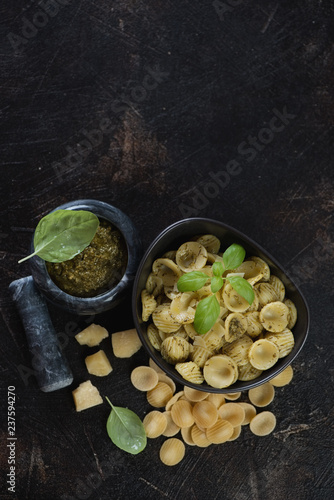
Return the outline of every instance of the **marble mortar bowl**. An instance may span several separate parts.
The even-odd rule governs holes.
[[[117,228],[123,236],[127,247],[127,265],[124,274],[114,287],[107,291],[93,297],[85,298],[73,296],[63,291],[54,283],[50,277],[44,260],[36,256],[31,259],[31,273],[35,283],[46,299],[55,305],[69,312],[79,315],[89,315],[101,313],[111,309],[120,303],[125,297],[127,293],[132,286],[141,255],[141,245],[138,233],[130,218],[118,208],[101,201],[88,199],[83,199],[66,203],[58,207],[53,211],[61,209],[74,210],[85,210],[93,212],[100,218],[107,220]]]
[[[241,232],[221,222],[203,218],[189,218],[174,223],[161,232],[148,248],[142,259],[137,272],[133,288],[132,303],[134,322],[140,338],[148,354],[161,369],[176,382],[202,391],[218,393],[233,393],[251,389],[267,382],[289,366],[300,352],[307,338],[309,326],[309,309],[304,297],[301,292],[279,263],[265,250],[251,239]],[[269,265],[272,273],[279,277],[285,285],[286,291],[286,297],[291,299],[297,308],[298,316],[296,324],[293,328],[295,343],[293,350],[288,356],[279,359],[277,363],[271,368],[262,372],[259,377],[251,381],[237,381],[232,385],[223,389],[214,388],[205,383],[199,385],[187,381],[181,377],[174,367],[163,359],[160,352],[154,349],[149,340],[146,331],[148,323],[143,323],[141,315],[141,292],[145,287],[147,278],[151,271],[154,260],[160,257],[169,250],[175,250],[183,243],[197,235],[212,234],[219,238],[221,242],[221,252],[233,243],[238,243],[246,249],[246,257],[253,255],[264,259]]]

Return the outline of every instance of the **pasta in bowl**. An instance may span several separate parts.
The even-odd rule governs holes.
[[[303,295],[274,258],[252,240],[240,232],[218,221],[200,218],[192,218],[177,222],[165,229],[152,243],[145,254],[138,269],[133,290],[133,313],[136,328],[144,346],[157,365],[178,383],[207,392],[231,393],[249,389],[262,384],[276,376],[292,362],[301,350],[307,337],[309,322],[309,311]]]

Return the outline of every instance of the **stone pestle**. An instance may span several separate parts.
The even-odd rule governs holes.
[[[42,391],[47,392],[58,390],[71,384],[73,380],[73,376],[69,365],[60,348],[55,329],[54,329],[45,300],[35,285],[32,276],[30,276],[13,281],[9,286],[10,291],[21,318],[27,338],[29,350],[32,357],[32,366],[39,386]]]

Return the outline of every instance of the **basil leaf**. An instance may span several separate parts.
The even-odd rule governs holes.
[[[215,276],[213,276],[211,280],[211,291],[214,293],[218,292],[221,288],[223,286],[224,282],[223,278]]]
[[[251,305],[254,299],[254,291],[252,287],[248,281],[243,278],[239,276],[235,276],[235,277],[230,276],[230,277],[226,279],[229,281],[231,285],[237,292],[240,295]]]
[[[214,262],[212,266],[212,271],[214,276],[221,277],[225,270],[223,265],[222,262],[216,261],[218,262]]]
[[[126,408],[113,406],[109,399],[106,396],[106,398],[112,409],[107,421],[107,431],[110,438],[115,445],[121,449],[131,454],[135,455],[141,452],[146,447],[147,439],[145,430],[142,422],[138,416],[132,411]]]
[[[233,244],[227,248],[223,255],[223,259],[224,265],[226,270],[229,270],[237,268],[243,261],[245,257],[246,253],[244,249],[241,245],[235,244]]]
[[[177,283],[177,287],[180,292],[185,292],[194,291],[198,290],[204,286],[208,279],[208,275],[199,271],[194,271],[192,272],[186,273],[180,277]]]
[[[219,315],[220,307],[217,299],[215,295],[210,295],[212,296],[207,297],[199,302],[196,309],[194,321],[194,327],[197,332],[202,335],[208,332],[212,327],[216,321]]]
[[[34,253],[20,260],[19,263],[24,261],[35,255],[37,255],[44,260],[50,262],[62,262],[71,259],[85,249],[91,242],[96,232],[99,225],[99,221],[97,216],[89,211],[61,210],[56,210],[41,219],[36,228],[34,238]]]

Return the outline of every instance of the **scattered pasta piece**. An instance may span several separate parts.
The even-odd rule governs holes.
[[[172,396],[173,395],[172,390],[169,385],[163,382],[158,382],[158,384],[152,389],[147,392],[147,399],[150,405],[157,408],[161,407],[165,407],[167,403]]]
[[[195,445],[202,448],[206,448],[212,444],[210,440],[207,437],[206,432],[205,430],[200,428],[198,425],[194,424],[191,428],[191,437]]]
[[[218,408],[223,404],[225,403],[225,398],[223,394],[214,393],[210,393],[207,397],[206,399],[211,402]]]
[[[275,394],[275,390],[272,384],[266,383],[259,386],[248,391],[248,396],[251,403],[258,407],[264,407],[270,404],[274,398]]]
[[[165,411],[164,413],[167,423],[167,425],[165,431],[163,432],[163,436],[168,437],[172,437],[176,435],[180,430],[180,427],[176,425],[172,418],[171,413],[171,411]]]
[[[101,341],[109,336],[108,331],[103,327],[99,325],[93,323],[90,325],[75,336],[77,342],[81,345],[86,345],[90,347],[94,347],[100,344]]]
[[[256,413],[256,409],[252,404],[245,402],[239,402],[238,404],[243,408],[245,413],[245,417],[242,423],[241,424],[242,426],[247,425],[250,423],[250,422],[255,416],[257,412]]]
[[[218,411],[216,407],[212,402],[208,401],[201,401],[196,403],[193,407],[192,411],[195,423],[201,428],[205,428],[210,427],[215,424],[218,418]],[[225,406],[227,405],[222,405]]]
[[[170,386],[171,390],[172,388],[172,393],[174,394],[176,390],[176,386],[175,383],[170,377],[163,373],[158,373],[158,381],[164,382],[165,383]]]
[[[141,347],[142,345],[136,330],[134,329],[129,329],[129,330],[117,332],[111,335],[112,345],[114,355],[119,358],[128,358],[135,354]]]
[[[278,387],[282,387],[290,383],[293,377],[293,370],[291,365],[290,365],[278,375],[270,380],[269,382],[274,386]]]
[[[171,398],[167,403],[165,407],[166,412],[167,411],[171,410],[172,406],[184,395],[184,391],[179,391],[171,397]]]
[[[192,436],[192,431],[193,425],[192,427],[184,428],[181,429],[181,435],[184,442],[190,446],[195,446],[196,444],[193,439]]]
[[[169,466],[173,466],[179,463],[183,458],[185,454],[185,447],[184,443],[180,440],[176,438],[170,438],[165,441],[161,447],[160,452],[160,459],[165,465]]]
[[[219,408],[218,413],[219,417],[224,420],[226,420],[231,423],[233,427],[241,426],[241,425],[245,418],[245,411],[242,406],[239,405],[239,403],[226,403]]]
[[[150,358],[149,361],[149,366],[159,373],[164,374],[166,373],[156,364],[152,358]]]
[[[148,438],[156,438],[162,435],[165,431],[167,427],[167,419],[164,413],[160,412],[156,410],[147,414],[143,420],[143,425],[145,429],[146,434]]]
[[[132,371],[130,376],[131,382],[135,388],[141,391],[148,391],[154,388],[159,383],[159,378],[158,374],[154,369],[147,366],[139,366]]]
[[[184,393],[188,400],[194,402],[202,401],[202,400],[206,399],[209,395],[209,393],[195,389],[192,388],[187,386],[184,386]]]
[[[234,441],[240,436],[242,428],[241,429],[241,425],[239,425],[234,427],[232,436],[227,440],[230,441]]]
[[[249,426],[252,433],[258,436],[265,436],[271,433],[275,429],[276,423],[276,418],[273,413],[268,411],[264,411],[255,416],[251,421]]]
[[[227,441],[232,437],[233,433],[233,427],[231,423],[225,420],[219,418],[214,425],[206,430],[206,435],[209,441],[214,444],[219,444],[223,443]]]
[[[194,424],[194,418],[192,410],[192,406],[191,403],[185,400],[179,400],[172,406],[171,411],[171,416],[175,424],[181,428],[185,427],[189,427]]]

